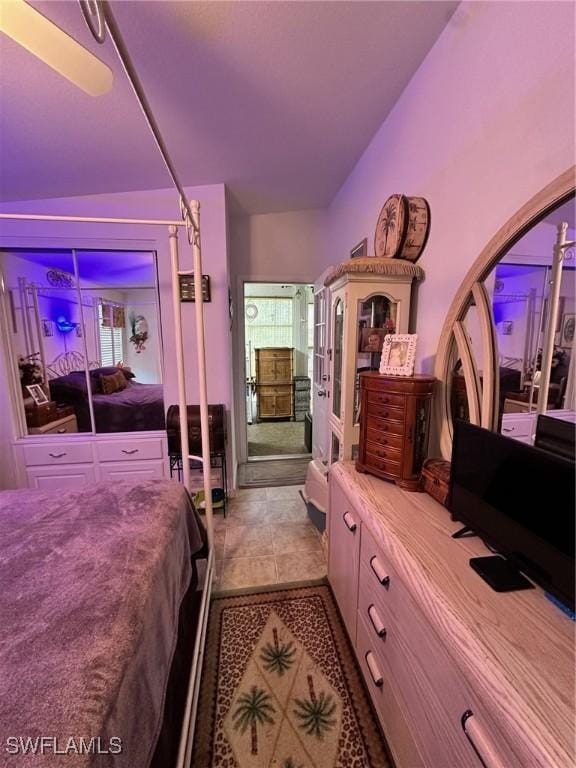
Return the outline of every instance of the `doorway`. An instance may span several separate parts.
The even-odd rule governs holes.
[[[300,458],[308,458],[311,453],[312,400],[311,391],[313,356],[313,290],[311,285],[298,283],[265,283],[245,282],[244,287],[244,343],[246,392],[245,405],[247,432],[247,456],[249,462]]]

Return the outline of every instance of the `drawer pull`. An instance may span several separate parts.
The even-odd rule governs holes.
[[[60,434],[66,433],[66,428],[61,428],[57,430],[57,433]]]
[[[371,623],[376,633],[380,638],[385,639],[387,631],[374,605],[373,604],[368,607],[368,615]]]
[[[62,452],[57,454],[55,453],[49,453],[49,456],[53,458],[58,459],[63,457],[67,455],[66,452]]]
[[[503,426],[502,431],[508,433],[516,431],[514,427],[504,427]]]
[[[373,556],[370,560],[370,566],[382,586],[383,586],[387,589],[389,588],[390,578],[386,574],[382,566],[378,560],[377,556]]]
[[[122,449],[122,453],[129,455],[133,455],[137,453],[140,450],[136,448],[128,450],[129,449]]]
[[[365,655],[365,659],[371,676],[374,683],[376,687],[383,687],[383,678],[378,667],[373,654],[370,650]]]
[[[478,719],[471,710],[466,710],[461,717],[461,723],[463,730],[480,760],[482,764],[486,768],[506,768],[504,761],[499,755],[495,747],[491,742],[488,735],[483,729],[481,724]]]
[[[349,512],[347,512],[343,515],[343,519],[347,527],[351,532],[355,532],[357,528],[357,525],[352,516]]]

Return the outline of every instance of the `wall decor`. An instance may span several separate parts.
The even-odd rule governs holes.
[[[132,334],[128,340],[136,347],[136,353],[140,353],[146,349],[145,344],[149,336],[149,330],[148,323],[144,316],[139,314],[131,313],[129,318]]]
[[[502,331],[502,335],[512,335],[513,331],[513,321],[509,320],[507,321],[502,321],[501,326]]]
[[[562,322],[561,339],[560,345],[563,347],[572,347],[573,345],[575,332],[576,314],[568,313],[563,316]]]
[[[65,288],[70,288],[74,286],[74,279],[73,275],[58,269],[51,269],[47,271],[46,278],[48,283],[54,287]]]
[[[412,376],[414,370],[417,336],[417,334],[387,334],[384,339],[380,368],[380,374],[404,376]]]
[[[42,388],[39,384],[34,384],[30,385],[27,385],[26,388],[37,405],[42,405],[48,403],[49,399],[46,394]]]
[[[179,275],[180,289],[180,298],[181,302],[194,302],[195,300],[194,275]],[[202,275],[202,292],[203,302],[211,302],[210,283],[210,277],[207,275]]]
[[[393,258],[398,255],[404,243],[406,235],[406,228],[408,217],[408,200],[403,194],[394,194],[387,199],[379,215],[376,226],[374,248],[376,257]]]
[[[555,333],[560,333],[561,329],[562,330],[564,313],[565,297],[560,295],[558,302],[558,307],[556,319]],[[543,312],[542,327],[544,330],[547,324],[548,318],[548,312],[549,300],[547,296],[544,300],[542,314]]]
[[[404,242],[397,256],[413,263],[419,259],[427,242],[430,230],[430,209],[428,203],[424,197],[408,197],[408,215],[406,225],[406,232]]]
[[[367,242],[369,241],[365,237],[361,242],[356,245],[350,252],[350,259],[357,258],[366,257],[368,256],[367,247]]]
[[[385,337],[387,334],[386,328],[365,327],[361,329],[360,347],[359,351],[365,353],[381,353]]]
[[[50,320],[44,319],[42,322],[42,330],[44,337],[50,337],[54,336],[54,322]]]

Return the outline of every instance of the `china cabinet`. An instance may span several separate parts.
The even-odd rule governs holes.
[[[421,280],[425,274],[421,268],[409,262],[397,259],[368,257],[346,261],[338,266],[326,277],[325,284],[330,288],[331,344],[330,376],[332,387],[328,419],[330,432],[330,462],[358,457],[360,410],[360,373],[367,371],[378,371],[384,336],[389,333],[408,333],[411,295],[413,282]]]

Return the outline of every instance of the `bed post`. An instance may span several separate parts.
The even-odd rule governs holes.
[[[179,280],[178,230],[176,226],[170,225],[168,228],[171,259],[172,289],[176,350],[177,375],[180,430],[180,440],[183,474],[183,482],[186,489],[190,491],[189,437],[188,430],[186,390],[184,364],[182,327],[180,297]]]
[[[192,241],[194,281],[197,353],[200,408],[201,436],[206,520],[206,525],[210,551],[213,547],[213,514],[211,478],[210,440],[206,372],[205,341],[204,314],[202,288],[202,267],[199,214],[200,204],[198,200],[190,200],[190,208],[193,218],[194,231]]]

